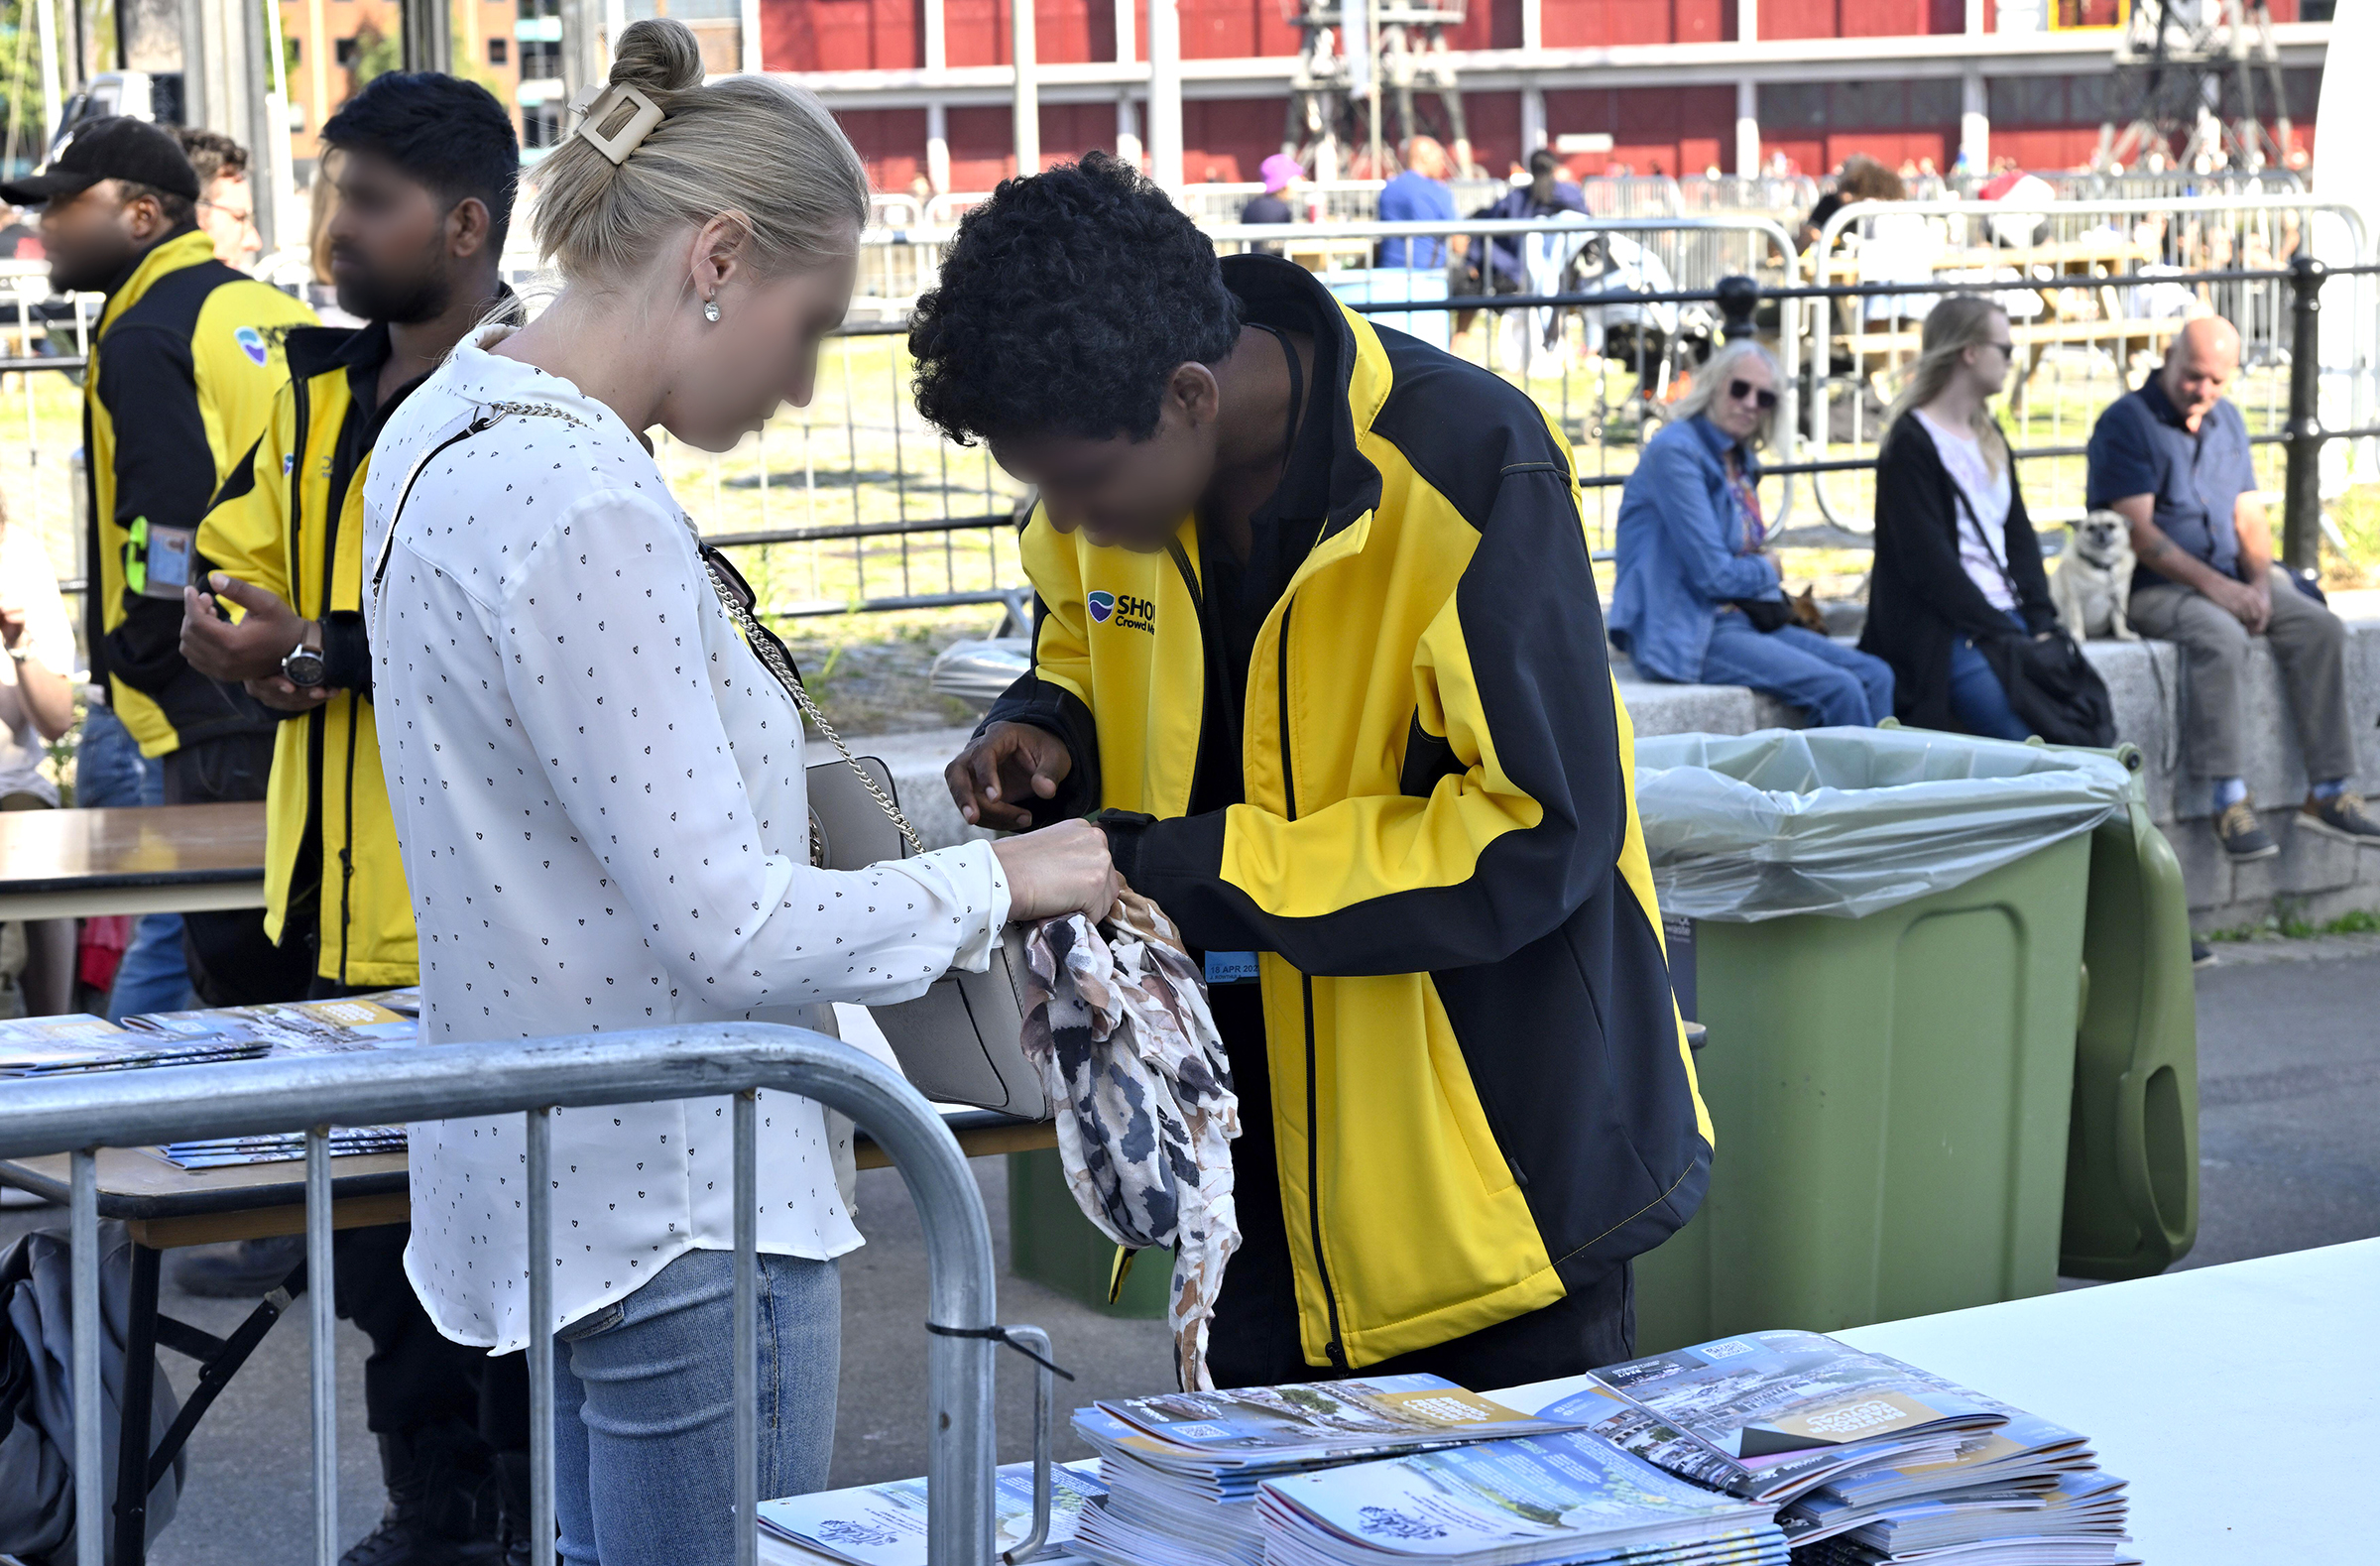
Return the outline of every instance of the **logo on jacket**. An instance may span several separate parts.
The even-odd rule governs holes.
[[[268,363],[269,350],[267,341],[263,333],[253,326],[241,326],[234,332],[234,339],[249,359],[257,366],[262,367]]]
[[[1091,591],[1087,596],[1087,606],[1095,623],[1104,624],[1112,622],[1120,628],[1136,630],[1153,634],[1154,602],[1148,599],[1100,591]]]

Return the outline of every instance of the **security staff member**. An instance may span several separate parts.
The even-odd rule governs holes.
[[[1101,805],[1118,869],[1203,950],[1246,1129],[1232,1149],[1243,1240],[1217,1298],[1209,1362],[1219,1385],[1259,1385],[1348,1372],[1436,1372],[1471,1387],[1511,1385],[1627,1358],[1631,1335],[1628,1262],[1688,1221],[1707,1183],[1711,1135],[1670,994],[1649,867],[1631,796],[1630,729],[1609,674],[1569,442],[1525,393],[1467,363],[1343,309],[1308,272],[1271,257],[1217,259],[1205,236],[1130,167],[1098,155],[1013,181],[968,215],[910,331],[920,411],[1041,492],[1020,548],[1038,597],[1032,670],[1005,695],[947,777],[967,820],[1034,825]]]
[[[310,995],[320,999],[416,982],[415,925],[379,755],[361,585],[368,568],[363,493],[375,439],[391,415],[504,295],[499,268],[520,158],[506,111],[484,88],[447,74],[391,72],[376,78],[322,127],[339,196],[325,232],[339,308],[369,322],[359,329],[300,328],[288,336],[289,373],[261,436],[225,484],[196,541],[203,582],[186,591],[180,643],[191,666],[245,687],[284,714],[269,792],[266,930],[307,957]],[[493,1358],[437,1334],[402,1266],[409,1225],[343,1231],[335,1255],[338,1304],[373,1340],[364,1381],[368,1422],[380,1443],[388,1502],[380,1526],[343,1556],[343,1566],[429,1566],[527,1546],[527,1381],[523,1355]],[[230,1255],[204,1258],[211,1292],[264,1292],[299,1259],[278,1242],[251,1242]],[[218,601],[238,608],[237,623],[217,612]]]
[[[173,135],[147,122],[110,116],[80,128],[44,173],[0,187],[0,197],[22,204],[45,203],[40,224],[54,288],[106,294],[85,376],[84,435],[89,505],[86,553],[96,582],[86,597],[87,641],[95,680],[107,684],[110,705],[148,758],[166,757],[165,798],[168,803],[264,797],[276,720],[253,697],[192,670],[178,652],[181,600],[200,520],[224,477],[255,439],[285,373],[281,343],[289,327],[315,320],[304,304],[220,263],[195,219],[200,184]],[[210,1006],[274,999],[287,991],[286,962],[267,939],[255,910],[183,915],[192,982]]]

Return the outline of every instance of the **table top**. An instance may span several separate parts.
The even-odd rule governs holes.
[[[77,891],[262,881],[268,816],[263,801],[0,812],[0,897]]]
[[[2242,1561],[2343,1560],[2363,1547],[2341,1542],[2380,1535],[2380,1487],[2352,1478],[2362,1455],[2380,1445],[2380,1333],[2374,1333],[2374,1300],[2380,1297],[2380,1238],[1838,1332],[1844,1342],[1881,1352],[2084,1433],[2107,1472],[2130,1481],[2132,1554],[2156,1566],[2233,1566]],[[1498,1391],[1498,1400],[1530,1413],[1582,1385],[1576,1378]]]

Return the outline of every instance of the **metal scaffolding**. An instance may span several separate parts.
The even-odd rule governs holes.
[[[1460,86],[1448,52],[1446,30],[1464,23],[1467,0],[1282,0],[1284,18],[1301,31],[1301,46],[1292,77],[1282,146],[1320,180],[1338,179],[1349,150],[1368,146],[1373,178],[1399,167],[1402,144],[1416,134],[1434,135],[1448,146],[1460,173],[1471,170],[1471,151]],[[1424,95],[1436,99],[1434,110],[1420,101]]]
[[[2269,166],[2287,167],[2296,148],[2267,0],[2134,0],[2113,59],[2109,119],[2103,122],[2094,167],[2102,171],[2134,166],[2153,157],[2173,158],[2178,167],[2212,172],[2229,169],[2253,174]]]

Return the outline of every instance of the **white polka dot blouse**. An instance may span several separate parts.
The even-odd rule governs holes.
[[[367,563],[388,551],[372,602],[381,756],[419,931],[424,1042],[467,1042],[743,1019],[822,1025],[830,1002],[887,1003],[915,996],[950,969],[983,970],[1010,902],[991,848],[979,842],[843,874],[809,867],[802,723],[791,701],[733,629],[700,567],[695,535],[649,452],[612,411],[558,378],[484,350],[495,338],[465,345],[404,404],[379,438],[366,487]],[[728,1101],[721,1098],[563,1111],[553,1127],[556,1327],[624,1298],[686,1250],[733,1248]],[[521,1116],[412,1126],[412,1240],[406,1265],[434,1322],[449,1338],[506,1352],[528,1341],[525,1133]],[[760,1101],[760,1249],[829,1259],[861,1244],[838,1189],[823,1111],[813,1102],[768,1093]],[[538,404],[568,418],[511,416],[426,462],[389,539],[390,512],[417,460],[495,402]]]

